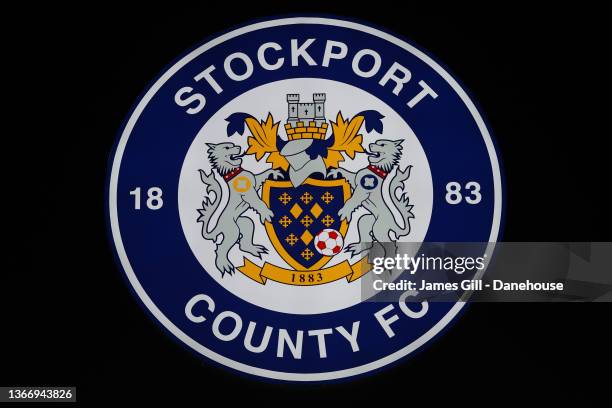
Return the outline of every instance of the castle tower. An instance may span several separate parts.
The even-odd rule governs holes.
[[[298,120],[298,106],[300,99],[300,94],[287,94],[288,112],[288,116],[287,123],[290,123],[292,127],[295,127]]]
[[[316,126],[319,127],[325,122],[325,107],[326,93],[315,93],[313,95],[313,99],[315,114],[315,118]]]
[[[326,98],[325,93],[315,93],[313,96],[313,102],[300,102],[300,94],[287,94],[288,112],[288,118],[285,127],[288,140],[307,139],[325,139],[328,126],[326,122],[324,105]]]

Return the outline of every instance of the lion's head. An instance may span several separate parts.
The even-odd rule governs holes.
[[[387,172],[391,170],[399,161],[402,153],[402,140],[391,140],[381,139],[369,145],[368,159],[369,163],[378,167]]]
[[[242,157],[241,148],[233,143],[229,142],[224,142],[219,144],[207,143],[208,149],[207,151],[209,160],[213,169],[216,169],[222,176],[237,168],[242,164]]]

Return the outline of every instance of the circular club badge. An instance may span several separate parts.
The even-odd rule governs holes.
[[[298,17],[261,21],[221,34],[190,51],[161,74],[140,99],[123,126],[113,155],[108,187],[109,224],[118,259],[135,294],[152,315],[173,336],[202,356],[229,368],[257,376],[286,381],[326,381],[373,372],[416,351],[432,339],[457,316],[464,303],[406,301],[409,292],[392,302],[369,301],[361,288],[373,278],[366,251],[376,242],[496,242],[502,215],[502,182],[499,163],[492,138],[477,108],[454,78],[428,55],[396,36],[363,24],[332,18]]]

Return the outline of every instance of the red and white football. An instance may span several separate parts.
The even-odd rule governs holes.
[[[343,238],[341,234],[337,231],[333,229],[324,229],[315,236],[314,245],[317,251],[321,254],[327,256],[333,256],[337,254],[342,250],[343,246]]]

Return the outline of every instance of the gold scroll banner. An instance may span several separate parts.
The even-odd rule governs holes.
[[[368,263],[366,256],[352,265],[347,260],[328,268],[313,270],[293,270],[283,268],[267,263],[260,267],[249,260],[245,258],[244,265],[236,268],[242,273],[251,279],[259,283],[264,285],[268,279],[284,284],[304,286],[318,285],[332,282],[345,277],[349,283],[358,279],[370,271],[372,265]]]

